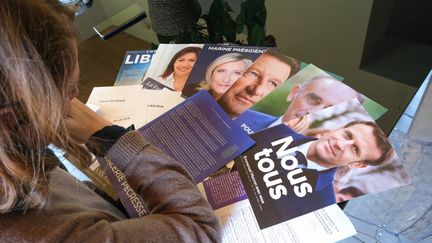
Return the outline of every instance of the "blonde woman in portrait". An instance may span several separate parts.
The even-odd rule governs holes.
[[[206,90],[217,100],[223,95],[242,74],[248,67],[252,65],[252,61],[249,56],[241,53],[229,53],[218,57],[209,64],[206,70],[205,76],[205,80],[198,83],[190,84],[185,88],[184,93],[188,97],[200,90]]]

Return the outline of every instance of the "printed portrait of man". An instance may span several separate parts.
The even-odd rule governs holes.
[[[259,160],[265,157],[265,153],[259,153],[260,150],[251,152],[256,160],[254,163],[250,163],[255,178],[259,178],[258,184],[261,192],[274,188],[273,195],[267,192],[263,194],[265,203],[261,205],[263,221],[270,225],[316,210],[335,203],[336,199],[333,182],[336,169],[340,166],[348,166],[352,168],[365,168],[369,166],[378,166],[389,158],[393,152],[392,146],[384,133],[374,122],[357,120],[347,123],[342,127],[334,129],[324,134],[318,138],[305,136],[296,132],[288,127],[280,125],[271,129],[265,130],[251,136],[260,144],[275,144],[275,134],[280,138],[293,138],[285,148],[286,154],[275,154],[279,149],[287,144],[279,143],[272,147],[274,153],[269,157],[274,163],[270,165],[269,159],[260,164]],[[266,212],[273,211],[277,207],[277,212],[285,218],[266,216]],[[248,174],[243,165],[239,165],[236,160],[236,165],[241,175]],[[251,199],[251,204],[258,204]],[[259,142],[257,136],[262,137]],[[285,189],[281,191],[281,184]]]
[[[298,160],[301,168],[308,170],[314,170],[317,175],[317,180],[314,192],[319,191],[317,185],[321,188],[325,185],[332,189],[330,195],[332,202],[334,200],[333,183],[333,177],[337,167],[346,166],[353,168],[364,168],[368,166],[378,166],[389,158],[393,151],[392,147],[388,139],[382,130],[373,121],[352,121],[337,129],[327,132],[318,138],[309,138],[311,141],[298,145],[298,149],[304,156]],[[294,134],[301,139],[309,139],[291,130],[290,133]],[[328,177],[324,179],[319,178],[321,173],[325,173]]]
[[[299,71],[300,65],[299,61],[269,50],[260,56],[240,77],[226,92],[218,101],[218,102],[231,118],[235,118],[251,107],[262,98]]]
[[[282,123],[289,126],[297,132],[301,132],[308,128],[309,124],[305,116],[316,111],[356,98],[363,104],[365,97],[350,87],[340,81],[329,75],[318,75],[301,84],[295,84],[286,98],[286,100],[289,104],[283,115],[279,117],[272,116],[264,113],[252,110],[248,110],[242,114],[238,118],[236,122],[239,124],[247,124],[251,131],[256,132]]]

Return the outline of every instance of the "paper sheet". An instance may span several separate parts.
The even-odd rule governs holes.
[[[165,89],[159,90],[154,90],[142,89],[142,85],[131,85],[129,86],[98,87],[94,87],[86,104],[91,107],[98,107],[97,113],[106,119],[120,126],[127,127],[134,124],[137,129],[163,114],[184,100],[181,96],[181,92],[176,92]]]
[[[214,209],[222,227],[222,242],[295,242],[335,242],[351,236],[356,233],[354,227],[348,218],[340,208],[335,204],[323,208],[304,215],[261,230],[254,215],[251,205],[247,197],[241,182],[237,177],[236,172],[232,172],[208,180],[198,184],[198,187]]]
[[[93,89],[87,102],[87,105],[94,105],[99,107],[97,113],[101,116],[117,125],[127,127],[132,124],[131,117],[133,114],[137,105],[137,102],[141,94],[141,85],[132,85],[128,86],[97,87],[93,88]]]
[[[134,124],[137,129],[148,123],[166,112],[171,109],[175,106],[183,101],[183,98],[180,97],[181,93],[164,89],[160,90],[156,90],[142,89],[141,94],[137,102],[137,107],[132,117]]]

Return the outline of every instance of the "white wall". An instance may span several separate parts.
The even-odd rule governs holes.
[[[405,108],[401,103],[408,103],[415,89],[410,86],[364,71],[359,68],[373,0],[319,0],[266,0],[267,12],[267,34],[273,34],[282,53],[299,59],[306,62],[313,63],[317,66],[345,77],[350,86],[366,94],[370,98],[390,109],[378,122],[389,126]]]

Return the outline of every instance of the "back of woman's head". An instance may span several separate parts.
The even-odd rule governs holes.
[[[68,79],[77,65],[77,55],[75,47],[75,40],[70,13],[65,10],[54,0],[3,0],[0,9],[0,182],[0,212],[7,212],[13,210],[25,210],[31,208],[41,208],[46,204],[48,190],[46,172],[50,170],[56,165],[47,161],[44,151],[49,142],[67,148],[71,147],[63,117],[63,111],[67,101],[67,94]]]

